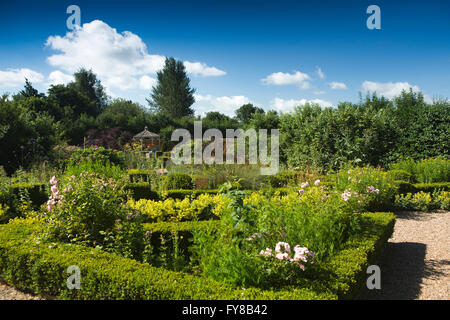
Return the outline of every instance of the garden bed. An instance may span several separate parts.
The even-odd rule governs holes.
[[[39,294],[47,294],[63,299],[202,299],[210,300],[223,299],[229,300],[240,299],[277,299],[297,300],[326,299],[342,299],[353,298],[363,284],[366,276],[365,272],[368,265],[376,260],[393,231],[395,216],[391,213],[364,213],[363,218],[363,227],[361,232],[350,237],[338,252],[321,263],[322,274],[313,279],[303,279],[300,286],[273,291],[254,288],[240,288],[207,278],[155,267],[96,249],[61,243],[42,243],[35,237],[34,232],[39,230],[39,225],[28,220],[16,220],[0,227],[0,278],[5,281],[20,288],[27,289]],[[81,271],[81,289],[69,290],[66,285],[67,268],[72,265],[78,265]],[[170,226],[166,226],[160,231],[170,230]]]

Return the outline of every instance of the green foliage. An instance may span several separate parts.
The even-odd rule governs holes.
[[[2,184],[0,188],[0,202],[3,206],[3,213],[0,217],[0,223],[6,223],[11,219],[18,217],[22,217],[23,213],[21,209],[22,205],[30,206],[35,209],[39,208],[42,204],[46,202],[48,197],[47,191],[44,184],[38,183],[17,183],[13,184]]]
[[[151,96],[151,100],[148,100],[150,106],[159,112],[169,115],[174,118],[193,115],[194,112],[191,106],[195,101],[193,94],[196,91],[190,87],[190,80],[187,76],[184,65],[182,61],[177,61],[172,57],[166,59],[164,68],[157,73],[158,84],[154,87]]]
[[[439,191],[435,190],[433,193],[429,193],[422,191],[412,194],[413,193],[402,194],[396,195],[395,200],[395,207],[399,210],[408,210],[431,211],[437,209],[449,210],[450,206],[450,192],[441,190]]]
[[[292,192],[284,196],[266,198],[262,192],[255,192],[251,194],[238,190],[231,190],[224,196],[230,198],[227,207],[222,210],[219,227],[214,229],[196,233],[194,237],[195,243],[194,250],[196,259],[200,262],[200,268],[204,274],[218,280],[243,286],[272,287],[282,287],[288,283],[295,286],[305,277],[302,270],[298,264],[285,261],[269,260],[257,253],[266,248],[274,248],[277,242],[285,242],[303,247],[307,247],[316,253],[319,264],[327,257],[331,256],[342,247],[346,239],[359,229],[360,216],[354,213],[358,206],[350,205],[342,200],[339,193],[334,192],[328,193],[321,187],[312,187],[304,190],[301,196],[296,192]]]
[[[28,104],[32,101],[40,101],[44,98],[31,97],[17,101],[0,100],[0,151],[0,165],[10,174],[20,167],[25,168],[29,167],[32,163],[49,159],[49,153],[58,140],[58,125],[54,123],[54,119],[45,112],[38,112],[31,109]]]
[[[414,177],[414,180],[420,183],[450,182],[450,160],[441,158],[429,158],[416,161],[412,158],[406,157],[407,158],[402,158],[391,164],[390,163],[390,167],[395,170],[402,170],[407,172]]]
[[[155,170],[149,169],[129,169],[127,172],[131,182],[149,182],[153,179],[151,179],[155,174]]]
[[[414,175],[409,172],[405,170],[399,169],[394,169],[396,170],[392,170],[388,171],[388,173],[394,180],[398,181],[402,181],[410,183],[412,183],[416,182],[415,179]]]
[[[338,296],[325,287],[310,283],[301,288],[291,288],[279,291],[261,290],[254,288],[243,289],[209,279],[180,272],[175,272],[155,267],[129,259],[83,246],[58,243],[53,244],[36,242],[32,232],[39,232],[39,227],[35,221],[18,221],[0,227],[0,278],[21,288],[25,288],[39,294],[47,294],[63,299],[74,299],[111,300],[118,299],[141,300],[207,299],[232,300],[248,299],[265,300],[297,300],[336,299]],[[82,283],[80,290],[71,290],[67,288],[67,268],[71,265],[78,265],[81,271]],[[361,264],[356,259],[354,263]]]
[[[112,179],[103,177],[94,173],[83,172],[78,176],[70,177],[64,185],[56,187],[56,192],[52,191],[53,195],[48,204],[48,210],[45,215],[46,227],[46,233],[48,238],[58,241],[87,244],[91,246],[104,245],[105,232],[109,232],[113,231],[119,221],[125,221],[134,219],[137,214],[127,209],[123,204],[126,198],[122,188]]]
[[[224,202],[220,195],[210,196],[212,195],[201,194],[197,198],[192,200],[188,197],[181,200],[169,198],[161,201],[157,201],[142,199],[137,201],[131,200],[127,201],[127,206],[142,213],[144,215],[147,222],[163,221],[175,221],[198,220],[214,219],[220,216]]]
[[[379,98],[375,95],[358,104],[340,103],[337,108],[322,108],[317,105],[308,105],[300,106],[291,113],[284,114],[280,117],[281,147],[283,160],[289,165],[295,167],[304,167],[311,166],[324,170],[340,168],[343,164],[349,161],[355,161],[374,166],[379,165],[386,165],[402,156],[417,159],[440,156],[449,157],[448,143],[450,139],[449,118],[450,114],[449,109],[450,105],[448,101],[436,101],[432,104],[426,104],[423,100],[423,95],[411,92],[404,92],[392,102],[383,97]]]
[[[113,165],[120,166],[122,167],[124,164],[124,156],[123,152],[115,150],[109,149],[100,146],[91,146],[87,148],[81,148],[76,150],[72,153],[68,165],[75,165],[81,162],[90,161],[98,162],[106,164],[109,163]]]
[[[181,200],[188,197],[192,199],[194,199],[203,194],[214,195],[218,193],[218,189],[203,189],[187,190],[179,189],[177,190],[170,190],[164,191],[163,190],[162,195],[164,198],[179,199]]]
[[[79,162],[71,161],[71,162],[66,169],[65,173],[65,177],[78,176],[84,172],[92,173],[96,173],[104,176],[118,180],[123,177],[123,171],[120,166],[110,164],[109,160],[96,160],[87,158],[86,160],[82,160]]]
[[[421,192],[419,191],[428,192],[433,192],[442,190],[446,191],[450,191],[450,182],[443,182],[441,183],[427,183],[415,184],[413,185],[415,192]]]
[[[135,183],[128,183],[124,186],[124,190],[126,191],[130,191],[131,195],[132,198],[136,200],[144,199],[155,200],[159,200],[159,194],[155,191],[153,191],[150,183],[146,182],[137,182]]]
[[[246,124],[248,124],[253,117],[257,114],[264,114],[264,110],[260,108],[253,106],[253,104],[249,103],[250,104],[245,104],[243,105],[235,111],[236,115],[236,119],[238,120],[241,125]]]
[[[369,104],[361,106],[342,102],[337,108],[321,108],[320,106],[307,104],[299,107],[292,113],[283,114],[280,118],[280,145],[283,157],[291,167],[302,167],[310,166],[320,169],[335,169],[340,168],[341,164],[351,161],[360,161],[367,164],[377,165],[386,161],[384,157],[386,153],[394,147],[396,134],[395,120],[392,116],[392,111],[389,106],[377,109],[372,105],[378,103],[379,99],[375,97]]]
[[[363,197],[363,202],[365,210],[369,210],[374,211],[382,209],[389,209],[398,191],[399,185],[390,174],[383,170],[378,168],[366,167],[361,168],[355,167],[348,167],[332,175],[334,187],[341,192],[355,193]]]
[[[140,132],[146,126],[146,113],[144,107],[131,101],[118,98],[114,100],[106,106],[102,113],[96,119],[100,129],[105,129],[115,127],[120,127],[121,129],[136,133]]]
[[[194,186],[193,181],[190,175],[183,173],[179,172],[175,172],[167,175],[164,180],[165,188],[168,189],[193,189]]]

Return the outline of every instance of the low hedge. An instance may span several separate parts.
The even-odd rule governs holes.
[[[450,182],[439,182],[435,183],[421,183],[415,184],[413,185],[416,191],[414,192],[418,192],[422,191],[428,193],[432,193],[435,191],[443,190],[445,191],[449,191],[450,189]]]
[[[20,212],[17,210],[20,204],[20,200],[30,200],[34,209],[37,209],[48,200],[49,196],[46,185],[42,183],[17,183],[13,184],[4,190],[0,191],[0,204],[9,208],[6,215],[0,217],[0,223],[6,223],[9,219],[14,218],[20,216]]]
[[[146,182],[150,182],[152,177],[155,173],[155,171],[154,170],[144,169],[131,169],[127,171],[127,173],[131,182],[142,182],[142,181]]]
[[[130,191],[132,198],[136,200],[144,199],[155,200],[155,201],[160,199],[159,194],[155,191],[151,190],[151,184],[147,182],[137,182],[135,183],[129,183],[125,185],[124,189],[128,191]]]
[[[413,174],[412,174],[405,170],[395,169],[397,170],[389,170],[388,173],[393,179],[399,181],[403,181],[411,183],[417,182]]]
[[[177,172],[173,172],[175,173],[170,173],[166,176],[164,178],[164,182],[166,186],[166,189],[192,189],[194,188],[194,184],[193,180],[191,176],[185,173]]]
[[[51,245],[37,241],[33,234],[39,227],[31,222],[16,220],[9,224],[0,226],[0,278],[18,287],[31,290],[38,294],[47,294],[61,298],[76,299],[204,299],[216,300],[255,299],[261,300],[280,299],[296,300],[354,298],[365,281],[367,266],[375,262],[392,232],[396,217],[391,213],[365,213],[363,217],[363,229],[358,235],[352,236],[338,253],[322,263],[320,267],[324,270],[323,276],[315,279],[302,279],[301,286],[278,291],[262,290],[254,288],[239,288],[207,278],[179,272],[175,272],[141,263],[97,250],[76,245],[57,243]],[[77,265],[81,271],[81,290],[69,290],[66,285],[68,276],[67,268],[72,265]],[[172,226],[158,224],[153,230],[171,230]],[[189,229],[187,223],[185,230]]]
[[[191,197],[191,199],[195,199],[196,198],[201,194],[209,194],[214,195],[218,193],[218,190],[216,189],[201,190],[201,189],[192,190],[180,189],[177,189],[173,190],[168,190],[162,193],[162,198],[167,198],[178,199],[182,200],[187,197]]]
[[[32,203],[36,208],[40,206],[48,200],[49,196],[46,189],[46,185],[42,183],[20,183],[14,184],[10,187],[10,192],[19,198],[22,191],[24,191],[28,193],[29,198]]]
[[[192,299],[225,300],[255,299],[259,300],[336,299],[336,295],[330,292],[317,292],[313,288],[296,288],[291,290],[277,291],[269,291],[252,288],[239,288],[210,279],[150,266],[150,265],[82,246],[58,243],[53,246],[46,244],[41,244],[35,240],[32,234],[36,227],[29,224],[16,222],[11,224],[0,226],[0,278],[17,287],[30,290],[38,294],[45,294],[57,297],[61,299],[87,299],[110,300],[122,299],[143,300],[181,300]],[[77,265],[81,271],[81,289],[68,290],[66,283],[68,277],[67,268],[72,265]]]
[[[397,185],[398,185],[398,189],[397,194],[417,193],[421,191],[422,191],[426,193],[432,193],[436,191],[444,190],[445,191],[449,191],[450,189],[450,182],[428,183],[422,183],[412,184],[408,182],[404,181],[396,181]]]
[[[165,238],[166,255],[171,255],[174,250],[174,238],[177,237],[179,250],[183,255],[186,262],[190,261],[191,256],[188,248],[192,245],[193,233],[196,230],[208,230],[217,228],[219,221],[215,220],[208,220],[204,221],[194,221],[172,222],[144,223],[144,229],[154,249],[153,254],[161,254],[161,237]]]

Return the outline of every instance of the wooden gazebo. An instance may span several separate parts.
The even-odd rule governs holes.
[[[133,140],[138,141],[140,141],[142,148],[151,151],[158,151],[160,148],[160,137],[158,134],[148,131],[147,126],[145,126],[144,130],[133,137]]]

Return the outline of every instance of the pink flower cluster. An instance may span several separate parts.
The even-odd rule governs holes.
[[[373,186],[368,186],[366,189],[368,193],[374,193],[378,194],[379,193],[379,189],[375,189],[375,187]]]
[[[61,200],[65,197],[62,195],[61,195],[57,187],[58,181],[57,181],[55,176],[53,176],[50,181],[49,181],[52,186],[51,189],[52,194],[51,194],[50,198],[47,202],[47,208],[50,212],[52,210],[55,205],[59,203],[59,200]]]
[[[287,260],[291,262],[304,262],[304,263],[308,262],[308,258],[310,258],[312,263],[314,263],[314,252],[310,251],[305,247],[300,247],[300,245],[296,245],[294,248],[294,253],[293,257],[290,256],[291,252],[291,248],[289,244],[285,242],[278,242],[275,247],[275,258],[281,260]],[[271,257],[273,252],[271,248],[266,248],[266,250],[261,250],[259,254],[266,257]],[[304,272],[305,268],[304,264],[300,263],[299,266]]]
[[[358,196],[358,193],[356,192],[352,192],[348,190],[346,190],[341,194],[341,198],[345,201],[347,201],[351,198],[350,197],[354,196],[354,197]]]

